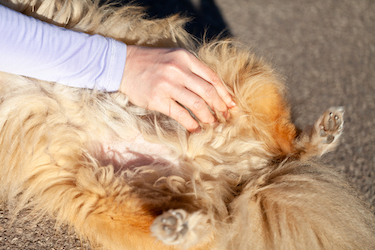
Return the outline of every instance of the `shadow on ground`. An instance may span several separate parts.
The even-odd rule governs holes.
[[[231,35],[227,25],[223,18],[221,13],[214,0],[137,0],[135,1],[121,0],[121,4],[128,4],[130,3],[145,7],[146,12],[150,18],[162,18],[177,14],[191,18],[191,21],[185,26],[188,32],[199,38],[205,37],[209,39],[216,37],[220,35],[227,37]]]

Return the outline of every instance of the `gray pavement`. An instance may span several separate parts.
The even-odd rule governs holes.
[[[331,106],[344,106],[346,110],[345,115],[345,130],[339,149],[324,157],[324,161],[345,174],[349,182],[358,189],[362,197],[375,207],[375,43],[375,1],[371,0],[273,0],[191,0],[145,0],[138,3],[151,6],[148,11],[151,16],[163,16],[178,12],[182,12],[189,16],[194,16],[195,20],[187,28],[199,37],[205,27],[209,28],[208,36],[212,37],[226,29],[225,35],[231,35],[253,48],[254,52],[269,61],[284,76],[293,110],[296,123],[301,127],[313,123],[324,110]],[[66,227],[58,230],[54,229],[53,222],[47,218],[36,224],[15,222],[12,227],[8,227],[9,215],[5,208],[0,206],[0,250],[7,249],[88,249],[87,244],[81,243],[75,234],[68,231]]]

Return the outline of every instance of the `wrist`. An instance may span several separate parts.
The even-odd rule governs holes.
[[[120,84],[119,91],[124,94],[127,94],[126,82],[128,81],[127,77],[128,79],[129,74],[128,74],[133,55],[135,51],[137,46],[133,45],[127,45],[127,49],[125,65],[124,66],[122,78]]]

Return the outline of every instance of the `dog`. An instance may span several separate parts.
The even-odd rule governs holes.
[[[56,219],[58,223],[67,223],[94,248],[113,249],[252,249],[256,250],[275,249],[375,249],[375,217],[339,173],[319,162],[319,157],[337,146],[344,124],[342,107],[330,107],[312,125],[300,133],[291,121],[290,108],[286,100],[282,81],[270,66],[252,54],[246,47],[231,40],[220,40],[199,44],[182,28],[187,19],[177,16],[153,20],[145,18],[141,8],[133,6],[116,7],[110,4],[99,5],[99,1],[83,0],[1,0],[2,4],[47,22],[91,34],[100,34],[131,44],[155,47],[179,47],[189,50],[216,72],[234,97],[237,107],[230,110],[230,119],[226,120],[217,113],[219,123],[214,126],[202,124],[202,132],[190,134],[175,121],[161,114],[134,106],[122,93],[105,93],[93,90],[77,89],[25,77],[0,72],[0,196],[16,214],[23,209],[30,208],[33,215],[48,215]]]

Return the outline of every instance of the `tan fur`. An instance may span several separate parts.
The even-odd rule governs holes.
[[[194,41],[183,29],[184,20],[176,16],[159,20],[145,20],[140,8],[131,6],[116,8],[87,0],[38,0],[18,1],[0,1],[14,9],[61,26],[89,33],[98,33],[132,44],[149,46],[182,47],[191,51],[214,70],[234,95],[238,107],[232,111],[229,122],[218,116],[221,123],[211,126],[205,125],[202,133],[190,134],[168,117],[133,106],[122,93],[109,94],[93,91],[76,89],[0,72],[0,197],[14,208],[15,213],[27,207],[33,208],[33,213],[53,216],[60,223],[68,223],[94,246],[101,246],[107,249],[360,249],[375,249],[374,217],[359,200],[339,174],[325,166],[310,159],[334,148],[341,133],[343,124],[341,108],[334,108],[323,114],[312,128],[297,137],[296,129],[291,122],[288,104],[284,99],[283,86],[278,77],[269,66],[255,57],[245,48],[231,41],[218,41],[196,47]],[[125,145],[130,145],[136,157],[130,161],[124,153]],[[146,151],[153,148],[160,155],[142,152],[142,145],[146,145]],[[171,235],[168,230],[177,230]]]

